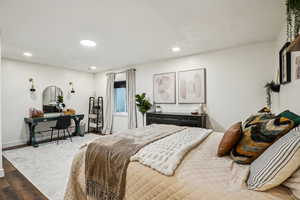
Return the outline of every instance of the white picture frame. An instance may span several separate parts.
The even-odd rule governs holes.
[[[153,91],[154,103],[159,104],[175,104],[176,102],[176,72],[169,72],[167,73],[154,74],[153,77]]]
[[[183,71],[179,71],[178,74],[178,102],[181,104],[205,104],[206,102],[206,69],[204,68],[197,68],[199,69],[195,69]]]

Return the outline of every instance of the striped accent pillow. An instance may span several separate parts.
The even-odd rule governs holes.
[[[279,185],[291,176],[297,169],[300,165],[300,132],[292,131],[282,137],[268,148],[265,152],[256,159],[250,166],[250,174],[247,182],[248,188],[252,190],[263,191],[270,189]]]

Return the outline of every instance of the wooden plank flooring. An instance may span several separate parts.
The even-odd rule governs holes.
[[[23,176],[8,160],[3,157],[3,167],[5,172],[5,176],[4,178],[0,178],[0,200],[48,200],[42,193]]]

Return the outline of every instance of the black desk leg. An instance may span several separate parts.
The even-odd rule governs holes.
[[[32,123],[27,124],[29,125],[30,138],[29,139],[29,144],[33,146],[33,147],[37,147],[39,146],[36,141],[35,134],[35,130],[36,124]]]
[[[75,132],[71,135],[75,136],[79,136],[78,135],[82,137],[85,135],[79,133],[81,132],[80,129],[80,121],[83,119],[77,118],[76,117],[74,118],[73,119],[75,123]]]

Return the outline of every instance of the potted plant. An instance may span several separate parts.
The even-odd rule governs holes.
[[[268,107],[271,108],[272,101],[271,98],[271,94],[272,92],[279,93],[280,91],[280,84],[277,84],[273,81],[269,82],[267,82],[266,86],[265,84],[266,92],[266,99]]]
[[[59,95],[58,97],[57,95],[57,107],[59,111],[59,112],[63,112],[62,111],[65,107],[64,100],[63,96]]]
[[[277,84],[273,81],[269,82],[267,82],[266,86],[265,84],[265,88],[269,89],[271,92],[279,93],[280,91],[280,84]]]
[[[160,105],[157,105],[155,109],[155,112],[161,113],[162,111],[162,109]]]
[[[141,112],[142,116],[142,121],[144,127],[144,121],[145,113],[151,109],[152,105],[149,100],[150,99],[146,98],[146,94],[144,93],[140,94],[138,94],[134,97],[136,97],[136,104],[138,108],[139,112]]]

